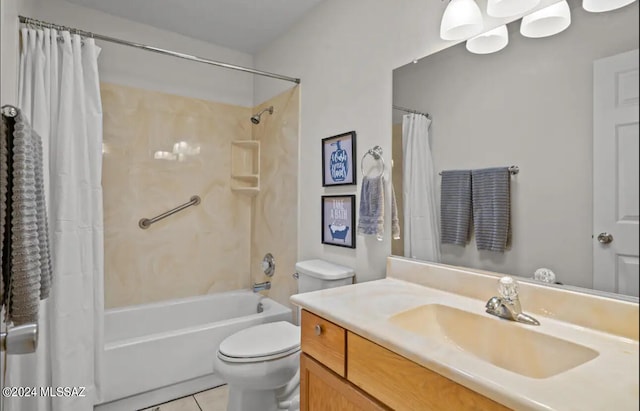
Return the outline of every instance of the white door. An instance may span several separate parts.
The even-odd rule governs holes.
[[[594,222],[593,226],[594,289],[635,296],[639,295],[639,113],[639,87],[638,50],[594,61],[594,182]]]

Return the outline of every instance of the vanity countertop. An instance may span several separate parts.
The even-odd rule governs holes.
[[[485,313],[484,301],[394,278],[385,279],[291,296],[291,302],[446,377],[481,394],[515,410],[574,410],[578,411],[597,410],[638,410],[640,405],[638,368],[639,358],[639,341],[542,316],[534,315],[542,324],[536,327],[514,322],[508,324],[514,327],[532,327],[533,331],[549,335],[591,348],[599,353],[597,357],[572,369],[546,378],[534,378],[523,376],[491,364],[453,345],[445,345],[427,337],[403,329],[391,323],[389,318],[399,313],[427,304],[441,304],[490,318],[496,321],[506,321]],[[523,311],[527,313],[527,307],[523,303]]]

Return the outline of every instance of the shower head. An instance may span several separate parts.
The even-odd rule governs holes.
[[[266,108],[260,112],[256,114],[251,117],[251,122],[256,125],[260,123],[261,115],[266,112],[268,112],[270,115],[273,114],[274,109],[273,106],[269,106],[271,107]]]

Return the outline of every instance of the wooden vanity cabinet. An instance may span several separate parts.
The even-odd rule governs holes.
[[[300,358],[301,383],[300,388],[301,411],[386,411],[391,410],[345,380],[303,352]]]
[[[301,411],[381,411],[385,410],[412,411],[422,411],[509,410],[502,405],[405,358],[358,335],[303,309],[301,323],[301,382],[300,389]]]

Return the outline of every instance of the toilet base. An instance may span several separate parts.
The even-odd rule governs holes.
[[[234,387],[229,384],[229,393],[227,411],[299,411],[299,392],[298,388],[292,391],[287,398],[277,398],[277,391],[271,390],[248,390]],[[281,406],[285,408],[278,408],[279,404]]]
[[[227,411],[278,411],[275,390],[250,390],[235,388],[230,385],[229,388],[229,395]]]

